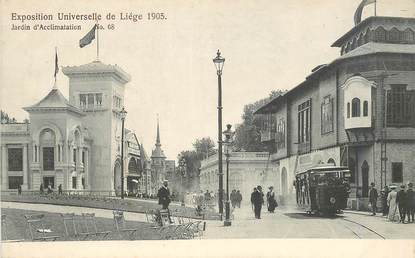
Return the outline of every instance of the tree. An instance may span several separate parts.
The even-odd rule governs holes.
[[[193,144],[194,150],[196,151],[198,159],[201,160],[208,157],[216,152],[214,148],[215,148],[215,144],[213,140],[209,137],[204,137],[200,139],[196,139],[194,143]]]
[[[286,93],[286,91],[280,90],[275,90],[270,93],[268,98],[265,98],[249,104],[245,105],[242,116],[243,123],[237,127],[235,131],[235,149],[238,151],[267,151],[267,147],[261,143],[260,136],[260,131],[261,125],[263,121],[263,117],[259,116],[254,116],[254,112],[260,107],[264,105],[276,97]]]
[[[1,115],[0,119],[1,123],[16,123],[17,120],[13,117],[10,117],[6,112],[1,110],[0,113],[0,117]]]

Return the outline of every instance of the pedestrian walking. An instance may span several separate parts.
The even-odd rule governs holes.
[[[259,188],[254,188],[254,190],[251,195],[251,201],[252,207],[254,211],[255,217],[256,219],[260,219],[261,217],[261,211],[263,203],[264,202],[262,193],[257,189]]]
[[[230,195],[230,199],[232,207],[233,208],[235,208],[236,204],[236,191],[237,190],[233,189]]]
[[[389,189],[388,186],[385,186],[383,190],[381,192],[382,211],[382,215],[385,216],[387,216],[389,211],[389,207],[388,205],[387,198],[389,193]]]
[[[168,208],[171,201],[170,192],[170,191],[168,187],[168,181],[164,179],[163,184],[158,191],[157,197],[159,198],[158,203],[161,205],[163,210],[167,210],[170,223],[172,223],[172,220],[171,220],[169,208]]]
[[[406,198],[405,185],[401,185],[400,190],[397,194],[396,202],[398,206],[400,217],[400,222],[405,223],[406,209]]]
[[[372,216],[376,215],[377,207],[377,203],[378,193],[376,187],[375,189],[375,184],[372,182],[370,186],[369,195],[369,203],[371,204],[372,208]]]
[[[44,194],[44,187],[42,182],[40,185],[40,194]]]
[[[407,212],[408,222],[410,223],[412,217],[412,223],[414,223],[415,207],[415,193],[413,190],[413,183],[409,182],[411,183],[408,183],[407,196]]]
[[[239,208],[240,208],[242,199],[242,194],[241,196],[240,190],[237,190],[236,194],[237,206]]]
[[[62,186],[63,185],[59,184],[58,189],[58,194],[61,195],[62,193]]]
[[[53,193],[53,191],[51,186],[49,183],[47,193],[49,194]]]
[[[267,194],[267,203],[268,211],[272,213],[274,213],[275,209],[278,205],[276,200],[275,197],[275,192],[273,190],[273,186],[270,186],[269,188],[269,192]]]
[[[396,202],[397,194],[396,188],[398,188],[394,185],[390,186],[389,187],[390,191],[387,198],[387,202],[389,207],[388,219],[391,221],[395,221],[397,218],[397,206]]]

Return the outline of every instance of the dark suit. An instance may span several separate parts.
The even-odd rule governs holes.
[[[415,193],[412,188],[408,189],[406,195],[407,193],[407,211],[408,221],[410,221],[412,216],[412,222],[414,222],[415,208]]]
[[[377,206],[378,191],[377,193],[376,187],[375,189],[374,187],[370,189],[369,194],[369,202],[371,203],[372,207],[372,214],[376,214],[377,209],[376,204]]]
[[[168,188],[168,187],[163,186],[158,190],[158,194],[157,195],[159,199],[159,204],[162,205],[162,209],[168,209],[168,207],[171,201],[170,196],[170,192]]]
[[[404,222],[406,213],[406,206],[407,202],[406,198],[407,196],[405,190],[400,190],[397,194],[396,202],[397,202],[399,210],[401,221],[402,222]]]
[[[254,207],[255,218],[260,219],[261,212],[263,201],[264,203],[263,195],[262,193],[258,191],[254,191],[251,195],[251,202]]]

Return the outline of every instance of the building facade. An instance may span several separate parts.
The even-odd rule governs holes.
[[[264,189],[272,185],[275,189],[281,187],[277,184],[273,184],[273,182],[278,182],[277,175],[273,170],[270,163],[268,152],[231,152],[229,159],[229,191],[232,191],[233,189],[240,190],[244,200],[249,203],[250,195],[252,192],[254,187],[261,185]],[[207,190],[214,193],[218,193],[219,186],[218,165],[218,154],[214,154],[208,158],[201,161],[200,176],[200,189],[204,192]],[[226,158],[223,154],[223,171],[224,193],[226,193]]]
[[[29,120],[24,123],[1,123],[1,182],[2,190],[14,190],[21,184],[23,190],[39,191],[40,187],[57,189],[60,184],[63,190],[92,191],[99,191],[111,194],[119,194],[121,190],[121,162],[124,162],[124,180],[125,190],[131,193],[148,190],[150,172],[145,152],[133,131],[125,129],[124,134],[124,161],[121,160],[121,122],[120,112],[124,104],[124,93],[126,85],[130,80],[130,76],[117,65],[106,65],[98,60],[88,64],[63,68],[63,73],[69,77],[69,99],[65,98],[55,85],[48,95],[35,104],[24,108],[29,114]]]
[[[352,191],[348,205],[358,209],[366,207],[370,182],[374,182],[378,189],[391,184],[399,185],[415,180],[415,18],[374,16],[362,21],[334,43],[332,47],[340,47],[340,57],[327,64],[317,66],[303,82],[284,94],[273,99],[267,104],[259,108],[255,114],[264,118],[260,140],[271,149],[271,160],[274,168],[280,176],[283,194],[292,195],[294,190],[292,184],[295,174],[319,163],[329,163],[348,166],[352,173],[351,181]]]

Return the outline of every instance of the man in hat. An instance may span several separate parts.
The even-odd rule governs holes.
[[[169,205],[171,201],[170,192],[168,186],[168,180],[165,180],[164,179],[163,184],[158,191],[157,197],[158,197],[159,199],[158,203],[161,205],[163,210],[167,210],[168,216],[170,223],[174,223],[173,222],[171,219],[170,212],[168,208]]]
[[[255,216],[255,218],[260,219],[261,213],[262,205],[264,201],[263,199],[263,195],[258,188],[257,186],[252,193],[251,196],[251,201],[253,208]]]
[[[407,202],[407,198],[405,190],[405,185],[401,185],[400,190],[397,194],[396,203],[397,201],[400,217],[400,222],[405,223],[405,219]]]
[[[372,208],[372,216],[376,215],[377,205],[376,207],[377,203],[378,193],[376,187],[375,189],[375,185],[373,182],[370,184],[369,197],[369,203],[371,204]]]
[[[408,188],[406,193],[407,201],[407,213],[408,221],[410,224],[411,220],[411,216],[412,218],[412,223],[414,223],[415,205],[415,193],[413,190],[413,183],[409,182],[411,183],[408,183]]]

